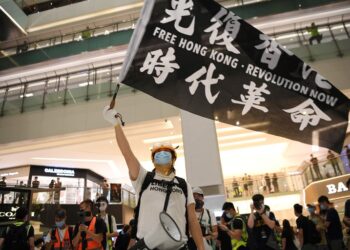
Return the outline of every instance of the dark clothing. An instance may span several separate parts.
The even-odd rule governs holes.
[[[128,247],[130,241],[130,237],[131,238],[129,233],[126,233],[122,231],[117,238],[115,245],[115,250],[127,250],[128,248]]]
[[[248,237],[248,244],[251,250],[252,249],[261,250],[270,249],[266,244],[270,236],[273,232],[273,230],[268,227],[264,222],[262,217],[257,213],[253,214],[255,215],[254,227],[253,230],[252,228]],[[270,211],[269,218],[271,220],[276,221],[275,215],[271,212]]]
[[[101,242],[103,247],[105,248],[106,246],[106,239],[107,227],[105,223],[101,218],[97,218],[96,220],[95,227],[95,234],[99,234],[102,233],[103,235],[103,241]],[[77,225],[76,223],[73,234],[73,238],[77,235],[79,228],[79,227],[81,223],[78,223]],[[91,222],[90,220],[89,222],[85,222],[84,225],[86,225],[88,228]]]
[[[271,192],[271,180],[269,176],[267,174],[264,178],[266,183],[266,185],[268,189],[269,192]]]
[[[349,218],[350,218],[350,199],[349,199],[345,202],[344,215],[345,216]]]
[[[326,236],[327,240],[336,240],[343,239],[342,227],[338,213],[334,208],[329,208],[327,211],[326,217],[326,221],[331,223],[330,224],[328,228],[327,227]]]
[[[217,238],[221,243],[221,250],[232,250],[231,238],[230,237],[226,232],[221,230],[219,226],[218,229],[218,238]],[[221,216],[227,224],[227,225],[231,230],[230,226],[230,223],[229,223],[231,219],[227,217],[225,213],[224,212],[222,216]]]
[[[293,232],[285,230],[283,230],[282,233],[281,238],[284,239],[285,237],[286,241],[286,249],[289,250],[297,250],[297,248],[294,243],[294,237]]]
[[[298,217],[296,221],[297,227],[297,229],[302,229],[303,231],[303,243],[304,245],[311,244],[311,236],[309,230],[309,219],[306,217],[302,215]]]
[[[41,182],[37,181],[34,180],[32,183],[32,187],[34,188],[38,188],[39,187],[39,183]]]
[[[316,177],[318,180],[323,179],[322,175],[321,175],[319,167],[318,160],[316,157],[312,157],[310,161],[312,164],[312,168],[315,173]],[[312,170],[310,170],[313,178],[312,178],[314,181],[314,177],[312,171]]]
[[[6,187],[6,181],[0,181],[0,187]]]
[[[2,233],[1,238],[5,239],[2,250],[12,250],[16,248],[21,248],[21,250],[28,250],[30,249],[28,240],[32,237],[34,238],[34,230],[33,226],[32,226],[27,223],[25,223],[19,226],[12,225],[5,229]],[[24,239],[23,241],[21,240]]]
[[[232,229],[239,230],[243,230],[243,223],[242,219],[235,218],[232,222]]]

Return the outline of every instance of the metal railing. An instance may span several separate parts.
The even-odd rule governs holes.
[[[126,20],[106,25],[99,25],[97,26],[89,24],[85,29],[80,30],[69,33],[62,34],[60,30],[58,35],[49,38],[41,39],[37,39],[33,37],[29,40],[25,38],[1,42],[1,50],[0,57],[8,56],[13,55],[44,48],[66,43],[77,41],[82,41],[87,38],[100,36],[107,35],[114,32],[118,32],[126,30],[134,29],[137,22],[139,18],[134,18],[136,19]],[[246,5],[270,0],[235,0],[233,6],[239,6]],[[84,33],[89,36],[84,38]],[[14,46],[13,44],[17,44]]]
[[[238,177],[234,177],[229,179],[225,179],[224,183],[226,192],[226,198],[230,200],[240,198],[244,199],[249,198],[254,194],[260,193],[264,195],[281,195],[294,192],[298,192],[304,189],[308,185],[314,181],[322,180],[348,173],[350,170],[350,155],[347,155],[345,148],[340,155],[331,160],[325,159],[327,156],[321,156],[321,161],[316,165],[314,165],[310,162],[292,171],[287,171],[275,173],[269,173],[261,175],[252,175],[254,176],[247,175]]]

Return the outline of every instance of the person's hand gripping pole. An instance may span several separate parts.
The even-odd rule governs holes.
[[[117,84],[117,87],[112,99],[109,106],[106,106],[103,111],[103,115],[105,120],[109,122],[114,126],[119,125],[117,124],[124,126],[125,124],[125,123],[122,118],[122,115],[119,113],[114,109],[116,101],[116,99],[120,86],[120,84]]]

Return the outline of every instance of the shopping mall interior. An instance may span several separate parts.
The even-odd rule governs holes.
[[[113,128],[102,118],[102,108],[110,103],[126,53],[128,45],[144,2],[139,0],[67,0],[63,1],[47,0],[0,0],[1,20],[0,49],[0,177],[6,176],[8,186],[18,186],[21,181],[28,186],[37,175],[43,188],[48,188],[51,180],[60,177],[64,188],[59,198],[59,204],[77,204],[85,198],[96,199],[96,195],[102,192],[101,184],[104,178],[108,183],[121,185],[121,198],[114,203],[134,207],[135,199],[126,164],[117,145]],[[340,171],[336,171],[327,158],[328,149],[295,141],[266,133],[264,129],[268,122],[258,121],[241,127],[240,121],[236,120],[236,126],[196,116],[165,103],[129,86],[121,84],[116,106],[126,123],[124,130],[132,149],[144,168],[153,170],[150,151],[154,143],[169,142],[177,147],[176,175],[184,178],[193,186],[201,186],[205,192],[207,206],[220,217],[224,200],[232,201],[242,214],[249,213],[252,193],[263,193],[266,198],[266,202],[278,217],[288,218],[295,224],[292,204],[297,203],[304,205],[317,202],[317,196],[327,192],[327,186],[347,181],[350,176],[350,163],[345,148],[337,157]],[[291,51],[318,71],[346,96],[350,97],[349,71],[350,59],[350,2],[338,0],[289,1],[277,0],[216,0],[221,4],[232,11]],[[319,44],[310,45],[307,28],[312,22],[316,23],[323,38]],[[350,196],[341,190],[335,194],[327,193],[342,214],[345,200]],[[32,204],[55,203],[49,192],[36,194]],[[311,169],[310,154],[318,157],[322,178],[315,177]],[[350,144],[350,129],[348,128],[344,145]],[[120,224],[131,218],[129,211],[127,216],[120,216]],[[62,169],[72,170],[75,175],[64,172],[60,175]],[[235,116],[234,112],[227,111],[227,116]]]

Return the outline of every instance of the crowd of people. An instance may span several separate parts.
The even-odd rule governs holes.
[[[225,202],[222,206],[223,213],[220,218],[216,218],[213,212],[205,207],[204,193],[201,188],[196,187],[192,189],[196,218],[199,224],[205,250],[299,250],[341,250],[350,249],[350,242],[347,237],[350,232],[350,199],[346,201],[344,217],[342,221],[337,211],[326,196],[319,196],[317,204],[307,204],[307,213],[301,204],[293,204],[294,213],[296,217],[296,225],[292,227],[289,220],[276,217],[271,208],[265,203],[263,194],[253,194],[250,214],[240,215],[232,202]],[[106,197],[102,196],[95,201],[85,200],[80,203],[78,215],[68,215],[64,209],[60,208],[55,212],[55,224],[43,238],[34,239],[34,228],[29,222],[29,214],[26,208],[20,207],[16,212],[16,221],[5,229],[0,236],[0,249],[28,249],[32,250],[55,249],[96,249],[117,250],[138,249],[133,247],[137,241],[135,219],[131,220],[129,224],[125,224],[118,234],[115,216],[107,212],[109,202]],[[192,250],[200,249],[190,233],[187,244],[185,249]],[[79,222],[73,227],[66,224],[67,216],[78,216]],[[346,184],[350,189],[350,178]],[[95,207],[99,212],[94,214]]]
[[[239,181],[239,178],[233,177],[232,184],[232,188],[233,198],[242,197],[248,197],[252,196],[256,192],[267,194],[272,193],[276,193],[280,192],[279,184],[278,180],[279,180],[277,173],[270,174],[266,173],[265,175],[251,177],[253,176],[245,174]],[[230,198],[230,191],[226,190],[228,198]]]

